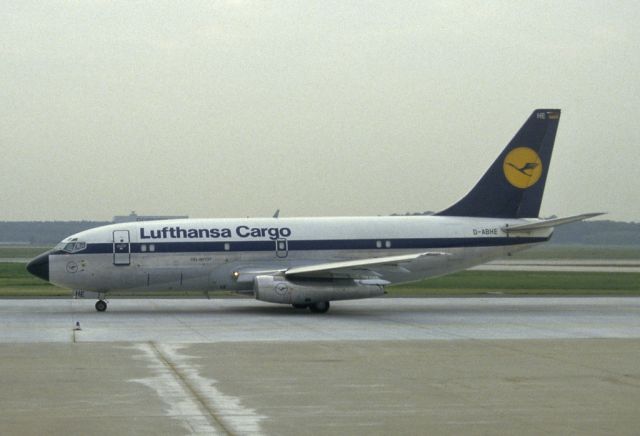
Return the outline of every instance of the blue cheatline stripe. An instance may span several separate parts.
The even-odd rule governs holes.
[[[376,244],[381,240],[383,244],[382,249],[419,249],[423,250],[468,247],[494,247],[545,242],[550,238],[536,237],[509,238],[505,237],[483,237],[481,238],[418,238],[396,239],[363,239],[341,240],[288,240],[288,251],[335,250],[373,250],[380,249]],[[131,253],[142,253],[141,246],[146,245],[148,253],[150,245],[154,244],[154,252],[158,253],[221,252],[266,252],[275,251],[275,241],[271,240],[261,241],[185,242],[165,242],[131,243]],[[95,243],[88,244],[86,249],[77,253],[113,253],[113,243]],[[392,246],[388,248],[383,245],[389,240]],[[229,250],[225,250],[225,244],[229,244]],[[64,254],[64,252],[57,252],[51,254]]]

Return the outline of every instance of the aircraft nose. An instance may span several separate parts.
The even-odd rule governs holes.
[[[32,260],[27,264],[27,271],[33,275],[38,277],[44,280],[49,281],[49,251],[38,256]]]

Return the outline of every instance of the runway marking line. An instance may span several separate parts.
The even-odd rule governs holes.
[[[206,413],[210,418],[211,423],[225,434],[231,436],[233,436],[233,434],[216,414],[208,405],[206,399],[202,397],[199,393],[189,382],[172,362],[160,351],[155,342],[147,342],[158,359],[175,377],[190,395]]]

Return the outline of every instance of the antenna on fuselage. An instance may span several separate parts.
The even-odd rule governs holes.
[[[279,218],[280,209],[277,209],[273,215],[273,218]]]

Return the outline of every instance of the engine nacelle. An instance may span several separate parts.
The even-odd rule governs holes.
[[[371,280],[359,280],[309,281],[299,280],[293,281],[278,277],[270,276],[256,276],[254,282],[254,295],[257,300],[268,302],[286,304],[309,304],[327,301],[357,299],[376,297],[384,294],[384,282]]]

